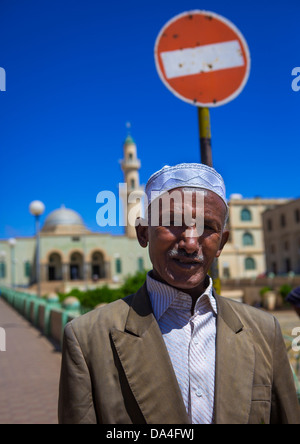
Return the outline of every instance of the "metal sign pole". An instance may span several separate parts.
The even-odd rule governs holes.
[[[208,166],[213,167],[211,141],[210,109],[206,107],[198,107],[198,114],[199,130],[200,140],[201,162]],[[217,258],[215,258],[210,270],[210,274],[213,280],[213,285],[217,293],[220,294],[221,288],[220,280],[219,275],[218,262]]]

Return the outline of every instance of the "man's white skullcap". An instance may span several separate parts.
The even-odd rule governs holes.
[[[224,202],[227,208],[226,191],[224,181],[221,175],[213,168],[203,164],[197,163],[184,163],[173,166],[164,166],[163,168],[152,175],[147,182],[145,190],[148,201],[148,205],[150,205],[152,201],[166,192],[181,187],[189,187],[205,189],[213,192],[219,196]]]

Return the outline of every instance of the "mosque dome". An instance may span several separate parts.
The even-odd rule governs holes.
[[[42,230],[43,233],[52,232],[50,233],[62,234],[73,233],[78,232],[78,233],[87,231],[86,230],[83,220],[80,214],[73,210],[69,209],[62,205],[59,209],[52,211],[47,217],[44,223]]]

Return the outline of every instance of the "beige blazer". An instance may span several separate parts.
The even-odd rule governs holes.
[[[139,424],[187,424],[189,421],[173,368],[159,327],[154,317],[145,284],[137,293],[92,311],[68,323],[65,328],[59,398],[59,424],[70,423]],[[255,308],[215,295],[218,307],[216,356],[215,419],[216,424],[240,424],[281,423],[300,424],[300,413],[293,379],[279,325],[273,316]]]

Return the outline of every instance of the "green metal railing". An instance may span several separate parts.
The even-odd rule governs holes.
[[[37,295],[16,290],[11,288],[0,286],[0,297],[7,301],[7,303],[13,307],[23,316],[31,322],[37,327],[42,330],[46,336],[52,336],[51,327],[51,314],[54,310],[60,312],[61,316],[61,337],[60,342],[61,342],[65,325],[71,319],[80,315],[81,313],[81,307],[77,305],[76,307],[68,306],[70,307],[65,307],[57,300],[42,298],[37,296]]]

